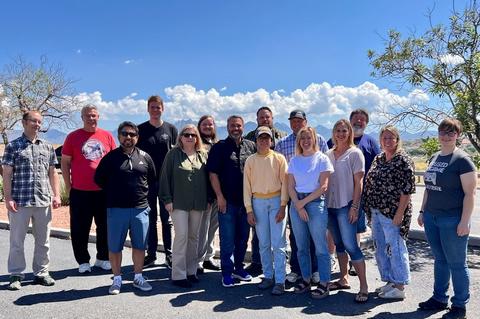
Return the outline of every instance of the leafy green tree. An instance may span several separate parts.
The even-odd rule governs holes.
[[[389,124],[402,124],[411,129],[425,130],[432,125],[438,125],[441,120],[447,116],[453,116],[460,120],[464,127],[465,136],[469,139],[476,151],[480,154],[480,22],[480,8],[476,0],[470,2],[462,12],[454,9],[447,25],[432,25],[431,11],[429,15],[431,27],[423,35],[417,36],[413,34],[404,38],[397,30],[390,30],[384,44],[384,50],[380,53],[371,50],[367,53],[374,70],[371,75],[378,78],[387,78],[398,82],[402,85],[408,84],[414,88],[420,89],[438,98],[438,106],[417,104],[413,105],[402,105],[398,108],[389,112],[383,112],[388,119]]]
[[[440,150],[440,145],[437,138],[429,137],[425,138],[422,138],[422,143],[420,146],[428,160],[433,154]]]
[[[79,107],[79,103],[74,94],[72,88],[74,81],[66,77],[64,68],[59,64],[49,63],[46,57],[41,57],[40,62],[38,66],[28,62],[19,56],[10,63],[4,66],[4,70],[0,75],[0,134],[5,144],[8,142],[7,132],[15,127],[22,117],[22,114],[30,110],[35,110],[40,112],[44,118],[43,130],[47,130],[54,124],[69,126],[74,123],[72,116]]]

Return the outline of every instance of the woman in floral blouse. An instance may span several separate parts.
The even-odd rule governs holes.
[[[386,284],[376,290],[380,298],[387,299],[405,299],[404,287],[409,283],[410,279],[409,259],[406,241],[410,225],[412,210],[410,197],[415,191],[414,163],[402,148],[398,130],[392,126],[385,126],[380,133],[380,141],[382,152],[374,160],[367,176],[364,192],[365,211],[372,228],[372,234],[376,250],[375,255],[381,278]]]

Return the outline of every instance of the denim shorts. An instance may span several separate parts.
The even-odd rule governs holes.
[[[140,250],[145,250],[147,245],[149,222],[149,215],[150,207],[145,208],[107,208],[107,217],[108,247],[110,252],[115,253],[121,252],[128,232],[131,240],[132,248]]]

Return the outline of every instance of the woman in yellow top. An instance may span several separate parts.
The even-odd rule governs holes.
[[[246,209],[248,222],[251,226],[255,226],[259,242],[261,261],[265,279],[257,286],[261,289],[268,289],[272,287],[272,295],[280,295],[284,293],[285,289],[284,285],[286,273],[286,229],[285,208],[288,201],[288,194],[286,172],[287,174],[287,163],[284,156],[271,150],[272,138],[272,132],[268,127],[262,126],[257,129],[256,134],[257,153],[247,159],[244,169],[244,202]]]

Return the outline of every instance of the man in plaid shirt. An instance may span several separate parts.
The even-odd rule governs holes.
[[[59,181],[55,168],[57,161],[53,146],[38,138],[38,133],[43,119],[41,114],[36,111],[28,111],[23,115],[22,122],[24,129],[22,136],[9,143],[6,147],[2,162],[5,200],[10,226],[10,248],[8,260],[8,270],[10,274],[10,282],[7,288],[11,290],[17,290],[21,288],[21,281],[24,277],[23,273],[26,267],[24,251],[24,242],[30,220],[32,220],[33,235],[35,239],[33,265],[34,283],[46,286],[53,286],[55,282],[48,272],[49,260],[49,240],[52,203],[54,208],[60,207],[60,198]]]

